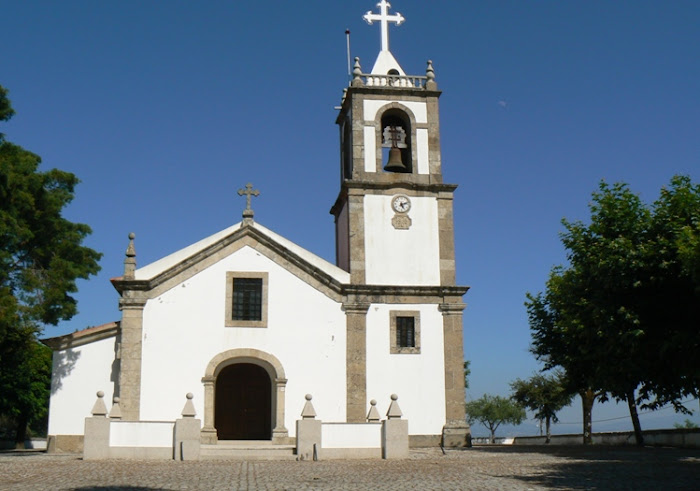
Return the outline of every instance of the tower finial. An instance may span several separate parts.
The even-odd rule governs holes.
[[[125,254],[126,258],[124,262],[124,273],[123,275],[124,279],[135,279],[136,259],[136,255],[134,243],[135,235],[132,231],[128,236],[129,240],[129,243]]]
[[[238,192],[239,196],[246,195],[246,207],[243,212],[243,225],[252,225],[254,221],[253,219],[254,213],[251,207],[251,197],[254,196],[258,197],[260,193],[259,190],[253,190],[253,186],[251,183],[247,183],[244,189],[239,189]]]

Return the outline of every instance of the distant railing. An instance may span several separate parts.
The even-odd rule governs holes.
[[[365,73],[359,75],[360,78],[365,86],[399,88],[409,88],[424,89],[428,80],[428,76],[396,75],[383,75],[363,74]]]

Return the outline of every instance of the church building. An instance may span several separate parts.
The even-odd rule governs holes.
[[[430,60],[424,75],[407,75],[389,50],[388,26],[404,21],[400,13],[390,14],[387,0],[380,1],[378,13],[367,12],[365,21],[381,25],[381,49],[370,73],[364,73],[356,57],[350,86],[345,89],[336,122],[340,137],[339,173],[341,178],[336,201],[329,209],[335,220],[336,264],[331,264],[255,221],[253,210],[256,191],[250,183],[238,192],[247,199],[242,221],[148,265],[137,266],[137,248],[130,233],[123,274],[111,280],[119,298],[121,320],[43,341],[54,350],[49,422],[49,450],[81,451],[85,425],[99,390],[107,403],[117,399],[123,421],[176,421],[188,392],[201,425],[201,444],[241,440],[268,440],[274,444],[292,444],[307,394],[312,394],[316,414],[325,422],[365,423],[372,399],[381,415],[387,412],[392,394],[396,394],[408,428],[410,446],[465,446],[470,442],[464,404],[462,297],[469,288],[456,285],[453,202],[456,185],[443,183],[438,105],[440,94]]]

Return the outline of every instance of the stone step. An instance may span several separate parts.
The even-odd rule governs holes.
[[[200,458],[204,460],[296,460],[295,445],[274,445],[269,441],[221,441],[214,445],[202,445],[200,451]]]

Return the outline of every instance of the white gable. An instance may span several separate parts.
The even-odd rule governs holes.
[[[135,280],[147,280],[151,279],[222,240],[241,229],[241,223],[236,224],[175,252],[159,260],[137,269],[135,273]],[[350,274],[322,258],[255,222],[253,227],[275,242],[301,258],[313,266],[321,270],[336,280],[341,283],[350,283]]]

